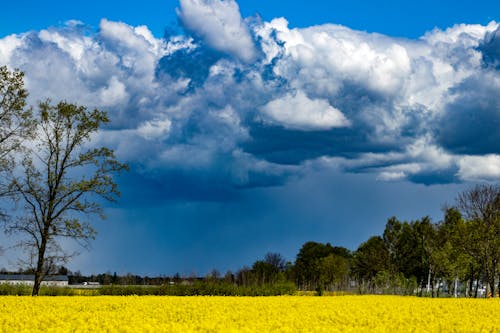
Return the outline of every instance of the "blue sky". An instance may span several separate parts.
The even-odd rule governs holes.
[[[394,215],[403,220],[413,220],[428,215],[438,222],[443,205],[452,203],[458,192],[477,182],[500,182],[500,94],[500,50],[499,5],[493,1],[460,2],[342,1],[288,1],[286,7],[280,1],[174,0],[133,3],[108,1],[93,2],[34,1],[6,3],[0,15],[0,64],[24,70],[32,104],[47,97],[61,99],[107,110],[112,123],[93,138],[92,144],[111,146],[120,159],[131,164],[131,171],[117,179],[123,195],[118,204],[105,206],[108,220],[94,223],[99,233],[91,249],[73,260],[68,267],[92,274],[105,271],[144,274],[204,274],[214,268],[224,271],[250,264],[270,251],[279,252],[292,262],[302,243],[314,240],[354,249],[372,235],[382,233],[387,218]],[[0,257],[0,266],[13,266],[15,252]]]
[[[363,0],[347,1],[330,0],[288,1],[285,6],[282,1],[272,0],[244,0],[238,2],[243,17],[248,17],[258,13],[266,20],[282,16],[288,19],[291,27],[302,27],[327,23],[342,24],[354,29],[405,37],[416,38],[435,27],[443,29],[458,23],[469,23],[486,24],[493,20],[498,20],[500,10],[497,1],[483,0],[473,2],[444,0],[440,1],[425,0],[421,1],[367,1]],[[79,20],[97,28],[102,18],[125,22],[131,25],[147,25],[156,37],[163,36],[165,26],[175,24],[177,17],[175,10],[178,6],[178,0],[113,1],[75,1],[71,2],[59,0],[43,1],[27,0],[29,1],[8,1],[2,5],[0,16],[0,36],[32,30],[37,30],[60,25],[69,20]]]

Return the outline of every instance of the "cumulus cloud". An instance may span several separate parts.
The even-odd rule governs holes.
[[[178,13],[185,27],[202,37],[208,44],[219,51],[226,52],[246,62],[254,60],[257,54],[253,41],[248,28],[240,14],[238,4],[233,0],[181,0]]]
[[[500,109],[500,73],[498,69],[498,23],[492,22],[486,26],[460,24],[445,30],[433,30],[414,41],[358,31],[334,24],[292,29],[284,17],[265,22],[254,20],[250,26],[241,16],[236,2],[215,0],[182,0],[178,11],[185,33],[156,39],[145,26],[134,27],[122,22],[101,21],[99,29],[94,32],[79,22],[70,22],[65,26],[0,38],[0,64],[24,70],[32,104],[48,97],[105,109],[110,114],[111,124],[95,137],[96,144],[106,144],[115,149],[120,157],[137,166],[137,170],[171,184],[171,196],[197,186],[207,198],[215,194],[203,186],[225,194],[239,188],[283,184],[291,175],[299,175],[313,165],[341,168],[344,172],[375,173],[382,180],[407,180],[428,184],[484,179],[498,180]]]
[[[498,181],[500,178],[500,155],[494,154],[488,154],[490,155],[478,156],[465,156],[459,159],[458,163],[459,167],[458,173],[461,178],[465,180],[476,181]]]
[[[299,91],[294,94],[288,94],[280,98],[272,100],[261,108],[262,112],[266,115],[270,122],[279,124],[289,129],[308,130],[315,129],[324,130],[336,127],[341,127],[348,126],[349,122],[344,116],[341,111],[333,107],[324,99],[310,100],[303,92]]]
[[[7,36],[2,39],[0,39],[0,64],[7,64],[11,58],[12,54],[16,49],[22,45],[22,39],[15,35],[9,35],[11,36]]]
[[[126,86],[121,82],[114,76],[110,78],[110,79],[107,85],[102,88],[100,92],[100,105],[104,107],[118,105],[125,105],[128,101],[128,95],[126,91]]]

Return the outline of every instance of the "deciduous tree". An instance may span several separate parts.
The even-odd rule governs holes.
[[[113,151],[105,147],[97,148],[89,148],[91,136],[97,132],[101,126],[109,121],[106,113],[98,110],[89,110],[85,107],[63,102],[53,105],[49,101],[39,104],[36,132],[38,136],[26,153],[22,163],[23,173],[12,181],[11,189],[17,193],[17,197],[25,211],[7,224],[8,231],[25,235],[23,244],[32,256],[35,278],[32,294],[37,296],[42,279],[57,263],[68,259],[68,254],[61,248],[61,238],[75,239],[84,245],[95,236],[95,231],[88,218],[96,215],[103,218],[102,200],[115,201],[119,193],[113,174],[128,168],[116,160]]]
[[[496,293],[495,279],[498,273],[500,262],[500,186],[495,185],[479,184],[459,194],[457,198],[457,206],[471,227],[470,242],[471,240],[474,249],[482,255],[482,263],[487,282],[492,296],[495,297]]]

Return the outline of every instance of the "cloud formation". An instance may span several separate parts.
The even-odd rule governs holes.
[[[311,100],[302,91],[297,91],[295,94],[291,93],[279,98],[272,100],[261,108],[261,112],[268,117],[269,122],[279,124],[288,129],[306,130],[322,129],[326,130],[331,128],[348,126],[349,122],[339,110],[331,106],[326,99]]]
[[[210,46],[220,51],[228,53],[245,62],[250,62],[256,58],[256,52],[248,26],[244,23],[240,14],[238,4],[232,0],[180,0],[180,10],[178,10],[178,14],[185,27],[202,38]]]
[[[344,172],[375,173],[383,181],[406,179],[424,184],[482,180],[498,181],[500,165],[500,71],[500,26],[494,21],[486,26],[460,24],[445,30],[433,30],[416,40],[401,39],[358,31],[334,24],[290,29],[285,18],[277,18],[265,23],[258,18],[242,18],[237,3],[231,0],[181,0],[178,15],[186,33],[158,39],[145,26],[133,27],[121,22],[102,20],[97,33],[79,22],[73,21],[62,27],[0,38],[0,63],[26,71],[26,81],[32,103],[46,98],[61,99],[107,110],[113,123],[96,136],[95,141],[113,147],[120,157],[132,163],[138,172],[169,184],[164,190],[172,198],[183,196],[186,187],[201,194],[192,200],[212,199],[216,192],[224,199],[239,188],[279,185],[291,177],[315,168],[341,168]]]

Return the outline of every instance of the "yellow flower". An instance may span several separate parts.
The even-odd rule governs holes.
[[[38,297],[14,296],[1,296],[0,301],[0,332],[191,332],[491,332],[500,331],[500,299],[438,299],[392,296],[348,296],[326,297],[290,296],[266,297],[214,297],[110,296]]]

